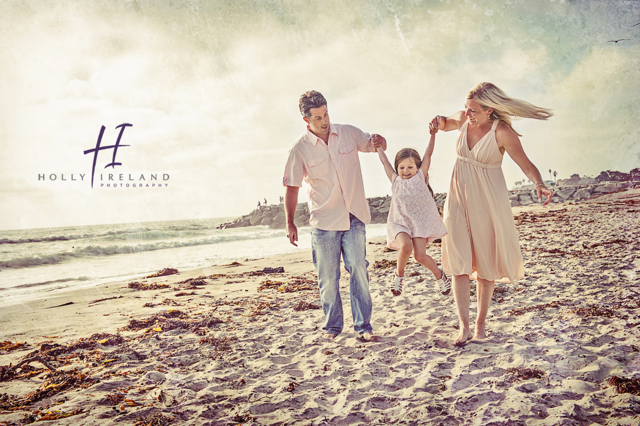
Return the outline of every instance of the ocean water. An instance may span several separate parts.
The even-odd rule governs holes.
[[[30,299],[45,297],[53,292],[69,289],[96,286],[104,283],[139,278],[167,267],[183,270],[262,258],[310,249],[310,227],[299,228],[298,248],[288,243],[284,230],[276,230],[263,226],[228,229],[215,229],[220,223],[228,222],[230,218],[153,222],[130,224],[102,225],[6,231],[0,231],[0,306],[17,303]],[[367,238],[386,235],[386,224],[367,225]]]

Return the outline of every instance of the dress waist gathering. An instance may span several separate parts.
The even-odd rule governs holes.
[[[482,163],[473,159],[466,157],[465,157],[458,155],[457,158],[459,160],[475,166],[487,169],[497,169],[501,167],[501,164],[497,163],[488,164],[486,163]]]

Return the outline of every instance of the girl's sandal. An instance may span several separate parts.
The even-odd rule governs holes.
[[[448,277],[446,275],[442,269],[439,270],[442,272],[441,279],[437,280],[438,283],[440,287],[440,290],[443,295],[447,295],[450,293],[451,289],[451,279]]]
[[[391,286],[391,291],[394,296],[398,296],[401,294],[402,290],[403,277],[399,276],[394,271],[395,279]]]

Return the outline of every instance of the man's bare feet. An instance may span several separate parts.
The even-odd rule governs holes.
[[[369,342],[378,340],[377,339],[377,336],[370,332],[366,332],[357,336],[357,340]]]
[[[468,341],[472,339],[472,334],[470,330],[461,330],[454,343],[454,346],[464,346]]]

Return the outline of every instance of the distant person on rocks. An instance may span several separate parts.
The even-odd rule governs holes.
[[[260,208],[261,206],[260,200],[259,202],[258,200],[257,208]]]
[[[266,206],[267,206],[267,202],[266,198],[264,198],[264,202],[263,205]]]
[[[451,290],[451,281],[426,252],[427,245],[435,239],[443,237],[447,232],[436,205],[431,188],[428,184],[429,178],[428,173],[434,148],[437,129],[436,123],[430,123],[430,130],[431,136],[422,161],[417,150],[409,148],[401,149],[396,155],[394,165],[390,163],[386,155],[382,149],[378,149],[379,156],[388,177],[392,184],[392,197],[387,222],[387,247],[398,251],[397,258],[397,266],[390,287],[393,296],[401,295],[404,280],[405,267],[412,252],[415,260],[433,273],[440,287],[440,291],[445,295],[449,294]]]
[[[366,241],[365,224],[370,222],[370,208],[365,196],[358,151],[375,152],[377,148],[386,149],[386,140],[380,135],[370,135],[351,125],[334,124],[330,122],[326,99],[318,91],[309,91],[302,95],[299,101],[299,108],[307,127],[306,131],[290,150],[284,173],[283,184],[286,188],[285,197],[286,234],[292,244],[297,246],[298,236],[297,228],[294,222],[299,190],[303,180],[309,185],[308,202],[310,217],[313,261],[318,273],[318,284],[322,306],[326,319],[323,328],[328,338],[334,338],[343,330],[343,313],[339,285],[341,256],[350,275],[350,297],[354,327],[359,339],[369,341],[375,339],[370,322],[372,310],[372,302],[369,289],[368,264],[365,258]]]
[[[477,272],[477,316],[473,339],[482,339],[486,337],[485,323],[496,280],[506,277],[512,282],[524,276],[523,260],[519,245],[518,233],[513,218],[506,184],[501,168],[503,156],[506,151],[530,180],[535,183],[539,200],[546,196],[545,206],[549,203],[553,192],[546,187],[539,171],[526,155],[518,136],[511,124],[511,116],[546,120],[553,115],[550,111],[521,100],[508,97],[502,90],[490,83],[479,83],[467,93],[464,109],[448,117],[436,116],[432,121],[440,130],[449,131],[456,129],[460,131],[456,147],[457,158],[444,208],[444,222],[448,232],[443,241],[442,249],[443,269],[453,276],[453,291],[460,326],[455,345],[462,345],[472,338],[469,322],[470,288],[470,275]]]

